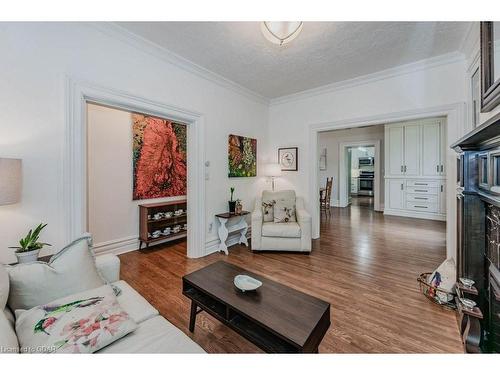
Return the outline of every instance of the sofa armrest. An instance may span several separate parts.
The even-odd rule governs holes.
[[[120,280],[120,260],[116,255],[112,254],[106,254],[104,255],[96,256],[95,260],[97,268],[104,279],[110,283],[113,283]]]
[[[310,214],[304,209],[297,209],[296,212],[297,221],[300,223],[305,223],[312,222],[312,218]]]

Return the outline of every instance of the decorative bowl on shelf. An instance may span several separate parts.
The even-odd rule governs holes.
[[[459,280],[465,287],[469,288],[473,286],[475,282],[476,281],[466,278],[459,278]]]
[[[234,279],[234,284],[236,288],[243,292],[256,290],[257,289],[261,286],[262,286],[262,282],[258,280],[247,275],[237,275]]]

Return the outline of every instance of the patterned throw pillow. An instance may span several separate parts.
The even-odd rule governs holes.
[[[57,300],[48,304],[35,307],[29,310],[16,310],[16,330],[21,348],[21,353],[92,353],[108,345],[135,330],[137,325],[122,308],[118,303],[113,290],[109,284],[101,287]]]
[[[262,204],[263,218],[263,222],[273,222],[274,218],[274,206],[277,202],[275,200],[272,200],[268,201],[263,201]]]
[[[295,202],[290,200],[278,200],[274,206],[274,223],[283,223],[296,222],[295,206]]]

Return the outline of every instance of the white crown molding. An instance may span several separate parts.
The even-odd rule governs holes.
[[[269,99],[243,86],[186,59],[153,42],[133,33],[126,29],[112,22],[91,22],[86,24],[111,37],[126,43],[131,46],[162,60],[176,67],[237,93],[262,104],[269,104]]]
[[[345,89],[367,84],[374,82],[423,70],[433,68],[439,66],[458,62],[465,61],[465,57],[463,53],[457,51],[427,59],[422,60],[373,73],[334,83],[288,95],[276,98],[270,99],[270,105],[277,105],[304,99]]]

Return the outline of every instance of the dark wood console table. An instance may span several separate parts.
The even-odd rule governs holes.
[[[183,277],[183,294],[192,300],[189,328],[190,332],[194,332],[196,316],[200,311],[205,311],[265,351],[271,353],[318,353],[318,347],[330,325],[330,304],[324,301],[258,275],[226,262],[219,261]],[[236,289],[233,283],[234,277],[239,274],[245,274],[262,281],[263,285],[256,291],[244,293]]]

